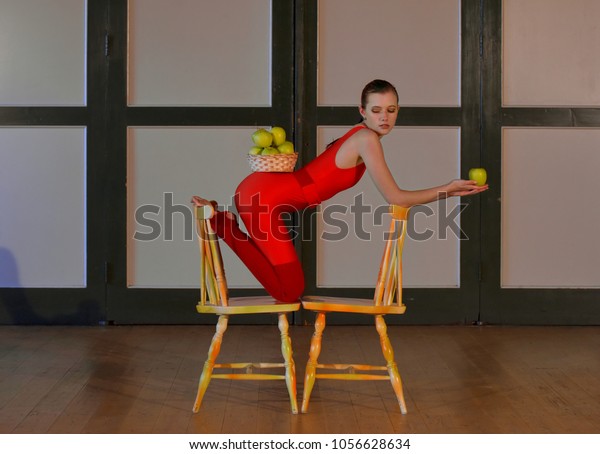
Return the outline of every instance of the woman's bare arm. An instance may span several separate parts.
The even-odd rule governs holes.
[[[366,130],[355,135],[356,140],[354,144],[372,179],[387,203],[407,207],[431,202],[447,197],[472,195],[487,190],[487,186],[477,186],[474,181],[466,180],[454,180],[444,185],[418,190],[404,190],[398,186],[386,162],[382,146],[377,135],[373,132]]]

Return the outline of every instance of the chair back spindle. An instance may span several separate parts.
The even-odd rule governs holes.
[[[200,253],[201,266],[200,287],[201,292],[200,299],[200,304],[204,306],[207,302],[207,294],[209,304],[213,305],[228,306],[228,288],[218,238],[211,225],[210,220],[214,215],[214,209],[210,206],[206,205],[201,207],[195,206],[195,214]]]
[[[382,258],[375,289],[373,301],[375,306],[385,305],[384,306],[394,305],[403,306],[402,299],[402,251],[407,230],[408,216],[409,208],[392,205],[390,209],[391,216],[390,227]]]

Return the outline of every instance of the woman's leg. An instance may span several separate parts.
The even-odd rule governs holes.
[[[217,212],[211,223],[217,235],[225,241],[232,250],[242,261],[271,296],[280,301],[287,302],[295,301],[301,296],[304,289],[304,275],[289,234],[283,235],[285,226],[278,213],[273,213],[269,216],[256,216],[242,208],[240,215],[250,233],[256,232],[256,238],[249,236],[240,229],[236,221],[225,212]]]
[[[286,302],[297,301],[304,291],[304,274],[282,215],[306,207],[307,205],[302,189],[292,173],[253,173],[242,181],[236,190],[235,202],[239,215],[243,222],[248,234],[244,233],[230,213],[217,211],[211,222],[213,229],[239,257],[265,289],[277,300]],[[193,203],[209,203],[195,195]]]

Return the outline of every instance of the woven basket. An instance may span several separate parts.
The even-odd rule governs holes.
[[[250,167],[253,172],[293,172],[299,154],[295,153],[293,154],[262,155],[252,155],[248,154],[248,160]]]

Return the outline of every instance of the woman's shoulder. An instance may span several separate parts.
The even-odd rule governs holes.
[[[350,139],[349,148],[353,149],[356,154],[360,157],[360,160],[366,163],[367,161],[372,162],[384,159],[383,154],[383,148],[378,134],[366,126],[355,133]]]
[[[358,149],[360,154],[367,152],[371,150],[381,150],[381,143],[378,134],[374,131],[366,127],[363,127],[350,137],[350,140],[354,146]]]
[[[359,128],[355,132],[350,138],[355,140],[367,143],[375,141],[379,142],[379,137],[376,132],[367,127],[363,125]],[[362,125],[357,125],[352,129],[354,129]]]
[[[354,126],[343,136],[335,142],[340,146],[335,150],[336,156],[336,165],[341,168],[353,167],[362,161],[362,156],[370,149],[374,148],[379,141],[376,133],[361,123]]]

